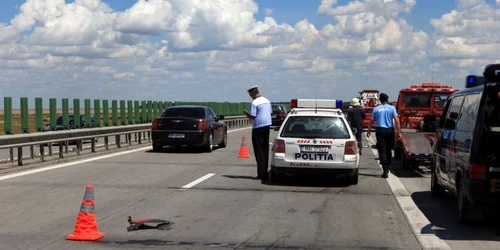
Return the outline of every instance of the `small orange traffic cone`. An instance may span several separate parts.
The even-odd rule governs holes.
[[[74,232],[65,238],[69,240],[86,241],[94,241],[104,237],[104,233],[98,231],[98,227],[95,216],[94,191],[94,187],[91,185],[87,185],[83,200],[81,206],[74,229]]]
[[[246,140],[246,135],[244,132],[242,135],[242,140],[239,153],[238,158],[250,158],[248,151],[248,148]]]

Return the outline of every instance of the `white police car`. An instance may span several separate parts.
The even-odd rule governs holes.
[[[356,139],[354,134],[340,108],[342,107],[342,101],[338,100],[310,99],[293,99],[291,102],[291,111],[284,121],[273,144],[272,151],[270,178],[272,182],[280,178],[283,173],[292,172],[330,172],[336,174],[342,174],[347,176],[351,184],[357,184],[358,180],[359,156]]]

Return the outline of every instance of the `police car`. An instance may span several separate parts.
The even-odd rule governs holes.
[[[293,99],[291,102],[292,109],[279,129],[278,134],[273,144],[272,151],[270,178],[272,182],[279,180],[283,173],[294,172],[328,172],[345,175],[348,177],[351,184],[357,184],[358,180],[359,156],[356,139],[354,134],[341,110],[343,103],[339,100],[311,99]]]

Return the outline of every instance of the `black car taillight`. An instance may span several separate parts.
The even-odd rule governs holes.
[[[279,116],[277,117],[281,118],[285,118],[287,116],[283,113],[281,113],[277,115]]]
[[[206,128],[206,124],[205,120],[201,119],[198,121],[198,130],[205,130]]]
[[[158,130],[158,120],[156,119],[154,119],[152,123],[152,130]]]

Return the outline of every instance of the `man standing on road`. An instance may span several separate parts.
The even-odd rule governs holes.
[[[360,155],[362,154],[362,138],[361,138],[363,130],[362,129],[363,122],[366,116],[361,106],[359,99],[355,98],[353,98],[350,105],[354,106],[348,110],[348,114],[347,119],[351,127],[355,127],[357,131],[355,135],[356,135],[356,139],[358,144]]]
[[[261,96],[258,89],[258,86],[253,86],[247,90],[252,100],[250,112],[245,111],[246,116],[252,121],[252,142],[255,158],[256,158],[257,166],[258,179],[267,179],[269,156],[269,147],[270,127],[272,124],[271,113],[272,115],[272,109],[270,101],[266,98]]]
[[[383,167],[383,171],[382,178],[388,178],[388,170],[389,166],[392,162],[392,150],[394,146],[396,137],[399,141],[400,136],[401,137],[399,120],[397,112],[394,106],[388,104],[388,100],[389,98],[387,94],[381,93],[379,98],[382,104],[374,108],[372,112],[372,117],[369,124],[367,133],[367,137],[370,137],[371,132],[370,132],[373,125],[376,121],[376,138],[377,142],[376,144],[378,151],[380,163]],[[396,130],[393,128],[396,127]]]

